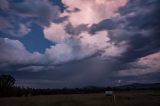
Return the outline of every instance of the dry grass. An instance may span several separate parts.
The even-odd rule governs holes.
[[[122,92],[120,93],[116,93],[116,104],[114,101],[112,96],[108,97],[106,97],[103,93],[91,94],[81,94],[63,95],[59,95],[41,96],[23,97],[2,98],[0,100],[0,106],[160,106],[160,92]]]

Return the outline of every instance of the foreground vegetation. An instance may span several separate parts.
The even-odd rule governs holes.
[[[86,87],[82,88],[66,89],[67,88],[61,89],[40,89],[28,88],[18,87],[14,86],[16,80],[10,75],[0,75],[0,106],[160,106],[160,84],[135,84],[123,86],[115,87]],[[107,91],[105,90],[111,91],[109,90],[114,91],[114,96],[105,96],[104,91]]]
[[[58,95],[53,95],[37,96],[19,97],[1,98],[0,99],[0,106],[160,106],[160,92],[158,91],[149,91],[145,92],[139,91],[137,92],[134,91],[130,92],[119,92],[115,93],[115,102],[113,96],[105,96],[104,93],[80,94],[76,94]]]

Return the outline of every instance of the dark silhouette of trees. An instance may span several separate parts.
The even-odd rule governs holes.
[[[15,79],[10,75],[0,75],[0,97],[9,96],[13,94],[13,87],[15,83]]]
[[[0,75],[0,89],[8,89],[13,87],[15,83],[15,79],[10,75]]]

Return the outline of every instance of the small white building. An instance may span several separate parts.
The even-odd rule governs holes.
[[[105,95],[108,96],[112,96],[113,95],[113,91],[105,91]]]

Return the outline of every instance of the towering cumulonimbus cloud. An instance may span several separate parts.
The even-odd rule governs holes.
[[[108,30],[96,32],[95,34],[90,33],[90,26],[101,21],[105,19],[109,19],[113,17],[115,17],[119,15],[117,11],[120,7],[124,6],[127,2],[127,0],[120,0],[116,1],[114,0],[104,0],[100,1],[96,0],[92,1],[93,0],[78,0],[76,1],[72,0],[65,0],[61,1],[67,6],[67,9],[60,15],[62,16],[66,16],[69,18],[63,22],[58,24],[54,23],[51,23],[51,25],[47,27],[45,27],[43,31],[44,33],[45,38],[57,44],[46,50],[47,55],[53,57],[49,59],[52,59],[60,62],[80,59],[91,56],[101,51],[103,56],[107,57],[108,56],[120,56],[127,48],[127,42],[117,45],[111,42],[107,31]],[[68,34],[68,30],[66,30],[66,26],[67,28],[69,24],[71,27],[70,26],[71,30]],[[87,28],[83,30],[82,26]]]
[[[47,86],[72,87],[92,85],[102,85],[132,82],[146,82],[159,81],[159,74],[160,54],[159,55],[160,47],[160,33],[159,29],[160,25],[160,14],[158,14],[160,10],[160,0],[0,0],[0,72],[10,72],[18,76],[21,80],[25,80],[25,84],[29,84],[35,86],[43,86],[43,84],[48,82]]]
[[[50,41],[54,44],[50,48],[46,48],[44,54],[37,53],[41,55],[37,57],[40,62],[41,63],[58,64],[71,61],[72,60],[77,60],[92,56],[97,53],[100,53],[103,57],[112,56],[120,56],[127,48],[127,42],[122,44],[116,44],[112,43],[109,37],[107,30],[103,31],[98,31],[94,33],[89,33],[92,25],[101,21],[107,19],[118,16],[119,15],[117,11],[120,7],[125,6],[128,0],[100,0],[102,1],[94,0],[76,0],[78,1],[70,0],[63,0],[62,2],[67,8],[61,13],[58,7],[52,4],[47,0],[42,0],[34,1],[30,0],[26,0],[22,2],[12,2],[6,1],[8,8],[2,8],[6,11],[9,10],[13,12],[17,18],[19,16],[20,17],[29,18],[28,23],[18,23],[19,28],[16,28],[19,30],[14,30],[14,24],[12,25],[9,20],[3,18],[4,22],[1,26],[4,31],[18,37],[21,36],[21,37],[27,34],[31,31],[30,27],[33,22],[34,21],[29,19],[32,18],[36,18],[35,22],[43,28],[44,37]],[[25,48],[16,48],[21,51],[22,51],[21,55],[28,55],[23,57],[16,61],[22,62],[23,59],[29,61],[30,57],[32,57],[32,53],[29,53]],[[6,46],[6,41],[11,42],[16,42],[20,44],[20,41],[9,40],[5,39],[5,44]],[[5,60],[9,61],[9,59],[4,57],[0,60]],[[18,56],[18,53],[15,53],[15,57]],[[66,19],[62,20],[63,17],[67,17]],[[12,56],[14,55],[9,53],[8,55]],[[71,30],[68,30],[67,27],[71,28]],[[10,61],[13,59],[17,59],[12,57]],[[32,6],[35,8],[30,8]],[[1,50],[0,52],[5,52]],[[7,54],[6,52],[2,54]],[[26,59],[24,58],[30,56]]]
[[[75,0],[62,0],[62,1],[68,8],[66,9],[71,11],[72,10],[77,9],[80,11],[73,12],[69,12],[65,11],[63,15],[65,15],[69,16],[69,22],[70,22],[74,25],[84,24],[88,24],[91,25],[99,22],[105,19],[109,19],[114,17],[120,14],[117,12],[119,8],[125,6],[128,0]]]

